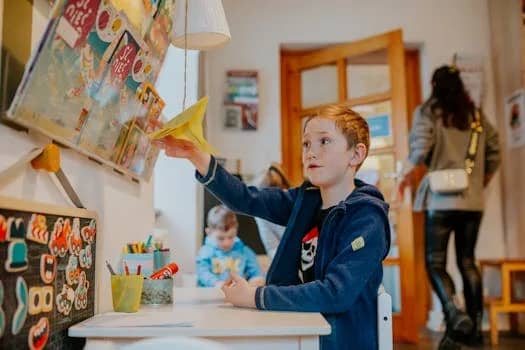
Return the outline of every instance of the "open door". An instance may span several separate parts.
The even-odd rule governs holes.
[[[396,171],[408,153],[408,132],[409,128],[408,103],[407,92],[405,53],[401,30],[397,30],[350,43],[326,46],[312,50],[281,50],[281,129],[282,155],[283,165],[293,184],[300,184],[303,180],[301,153],[302,126],[305,118],[316,113],[317,109],[326,104],[346,101],[369,122],[371,133],[371,148],[368,157],[358,174],[366,181],[377,185],[388,201],[394,188]],[[417,298],[420,287],[416,285],[416,271],[412,209],[410,199],[398,205],[391,205],[390,216],[392,231],[392,242],[390,254],[384,265],[384,286],[393,299],[394,337],[397,341],[417,342],[417,326],[421,321],[421,309],[426,307],[427,298]]]

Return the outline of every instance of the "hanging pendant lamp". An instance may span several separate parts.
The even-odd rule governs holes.
[[[177,0],[176,7],[175,21],[172,36],[172,44],[177,47],[185,49],[200,50],[207,50],[225,45],[231,38],[230,32],[221,0]],[[186,34],[185,26],[188,29]]]

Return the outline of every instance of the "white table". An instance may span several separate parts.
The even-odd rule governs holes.
[[[236,308],[224,303],[222,291],[214,288],[175,288],[174,293],[174,305],[154,307],[141,306],[139,312],[131,314],[110,312],[97,315],[74,326],[69,329],[69,336],[87,338],[86,349],[114,349],[144,338],[174,336],[190,336],[206,338],[220,342],[236,350],[259,350],[282,349],[315,350],[319,348],[319,336],[330,334],[331,328],[325,319],[318,313],[273,312]]]

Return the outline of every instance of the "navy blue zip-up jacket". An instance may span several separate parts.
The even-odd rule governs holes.
[[[247,186],[220,166],[212,156],[208,173],[203,177],[196,171],[196,178],[221,201],[233,211],[261,218],[287,227],[267,274],[267,286],[257,288],[255,301],[258,309],[278,311],[321,312],[331,326],[332,334],[320,337],[321,350],[355,349],[360,350],[377,349],[377,292],[383,276],[382,261],[387,255],[390,244],[390,232],[388,220],[388,207],[377,188],[355,179],[355,189],[348,197],[333,208],[326,217],[319,238],[314,268],[315,280],[304,284],[299,280],[298,271],[300,260],[302,238],[316,223],[316,215],[322,203],[319,189],[306,182],[302,186],[285,191],[271,188],[261,189]]]

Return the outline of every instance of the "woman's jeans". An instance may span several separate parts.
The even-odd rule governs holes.
[[[475,257],[474,253],[482,214],[480,211],[470,211],[448,210],[446,211],[426,211],[425,216],[425,255],[427,272],[433,288],[442,303],[443,309],[448,320],[456,310],[453,303],[453,296],[455,292],[454,283],[446,270],[447,248],[451,232],[455,232],[455,248],[457,265],[462,276],[464,297],[468,315],[475,323],[482,313],[482,281],[480,273],[475,264]]]

